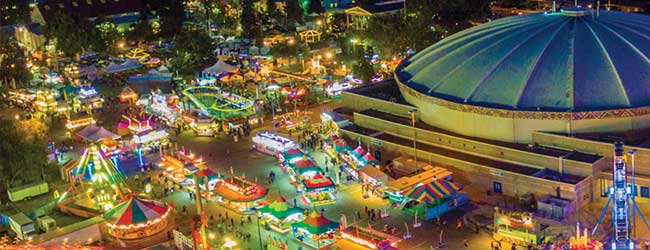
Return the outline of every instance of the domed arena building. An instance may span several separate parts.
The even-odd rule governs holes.
[[[569,133],[619,131],[650,127],[650,16],[616,12],[603,12],[582,8],[573,8],[554,13],[543,13],[505,18],[463,31],[443,40],[403,61],[394,74],[405,100],[426,112],[420,112],[420,119],[425,123],[464,135],[511,142],[530,142],[534,131]]]
[[[335,111],[350,120],[352,124],[341,128],[344,135],[387,152],[408,156],[433,165],[449,168],[461,182],[482,190],[516,197],[530,193],[539,199],[545,196],[561,197],[579,208],[607,194],[607,189],[611,184],[611,160],[614,141],[624,141],[627,150],[635,149],[636,181],[640,191],[638,202],[650,202],[650,16],[577,7],[572,7],[557,11],[508,17],[473,27],[448,37],[402,61],[395,71],[393,79],[342,92],[343,107]]]

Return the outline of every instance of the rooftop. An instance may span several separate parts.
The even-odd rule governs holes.
[[[587,163],[593,163],[602,158],[602,156],[575,151],[570,151],[561,149],[546,147],[538,145],[532,145],[499,141],[462,135],[428,125],[423,122],[416,122],[416,127],[424,130],[428,130],[433,132],[445,134],[452,136],[466,139],[500,146],[537,154],[540,154],[553,157],[558,157],[563,156],[567,159]],[[390,114],[375,110],[365,110],[358,113],[385,120],[403,125],[410,126],[411,122],[409,118]]]

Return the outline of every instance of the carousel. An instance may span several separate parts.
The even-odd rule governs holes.
[[[314,210],[301,222],[294,223],[292,227],[292,231],[295,238],[302,243],[308,245],[313,248],[320,249],[323,247],[327,247],[336,241],[334,234],[340,223],[331,220],[327,218],[319,212]]]
[[[173,207],[169,204],[158,201],[145,199],[131,195],[129,197],[104,214],[106,229],[108,234],[118,239],[140,239],[154,235],[165,230],[171,220]]]
[[[333,192],[336,190],[336,186],[330,177],[319,173],[311,178],[306,179],[302,180],[302,184],[305,191],[305,193],[301,196],[301,200],[307,205],[313,207],[327,205],[332,204],[336,202],[336,197]]]
[[[269,205],[258,210],[261,216],[260,223],[264,226],[270,228],[270,229],[280,233],[288,233],[291,229],[291,224],[301,221],[304,217],[304,209],[296,207],[290,207],[284,197],[280,196],[278,198],[269,204]]]
[[[254,209],[259,209],[264,205],[262,199],[268,194],[268,189],[256,183],[247,180],[242,177],[234,176],[233,177],[220,179],[216,184],[214,188],[214,193],[217,197],[217,201],[222,205],[237,212],[247,214],[252,213]]]

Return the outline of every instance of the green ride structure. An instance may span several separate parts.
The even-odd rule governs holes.
[[[193,109],[197,111],[201,115],[213,118],[220,121],[230,118],[241,117],[245,117],[255,113],[254,102],[246,98],[223,90],[217,87],[211,86],[190,86],[182,91],[184,102],[188,105],[192,105]]]

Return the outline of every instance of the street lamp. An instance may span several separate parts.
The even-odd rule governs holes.
[[[416,139],[416,135],[415,118],[415,114],[417,111],[417,109],[413,109],[408,112],[411,114],[411,123],[413,130],[413,141],[414,159],[414,163],[417,167],[417,152]]]
[[[254,209],[254,211],[256,215],[257,229],[258,230],[259,246],[260,248],[258,249],[264,249],[262,239],[261,232],[260,221],[261,217],[261,213],[256,209]]]

